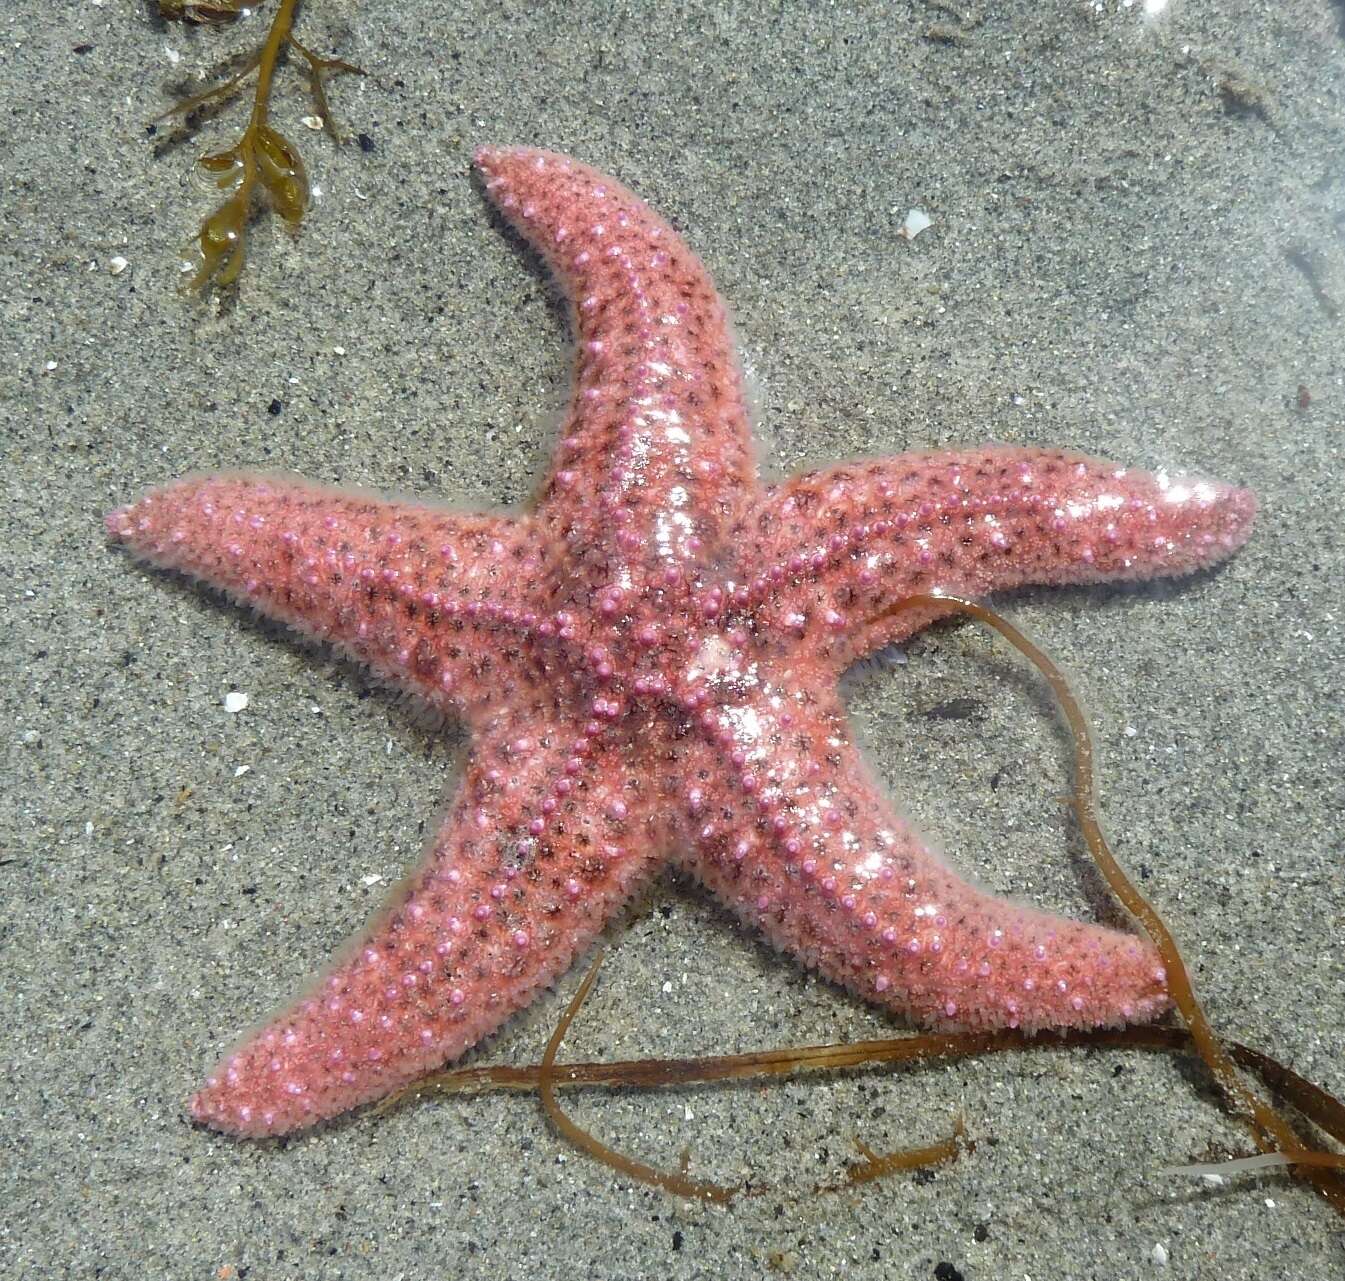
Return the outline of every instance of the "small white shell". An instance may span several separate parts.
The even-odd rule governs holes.
[[[912,240],[922,232],[932,225],[932,220],[921,208],[911,208],[897,234],[908,240]]]

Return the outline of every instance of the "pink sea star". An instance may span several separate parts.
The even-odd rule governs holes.
[[[1164,975],[1154,949],[1136,937],[1011,905],[972,888],[928,851],[881,793],[852,742],[835,681],[851,661],[928,623],[932,615],[884,620],[883,606],[913,591],[978,594],[1019,584],[1080,582],[1181,573],[1220,560],[1247,538],[1255,506],[1249,492],[1199,480],[1131,471],[1066,452],[992,447],[861,461],[763,488],[756,476],[740,379],[719,300],[703,267],[663,220],[611,179],[562,155],[488,147],[475,157],[491,198],[548,263],[574,301],[578,387],[540,500],[530,515],[466,515],[335,491],[290,478],[229,474],[179,480],[107,518],[111,536],[151,562],[194,576],[254,609],[329,641],[470,728],[474,750],[450,810],[407,889],[317,986],[228,1054],[189,1105],[195,1118],[223,1131],[256,1136],[289,1132],[383,1095],[463,1053],[562,974],[621,904],[666,861],[675,858],[782,949],[862,995],[930,1026],[1088,1027],[1150,1017],[1167,1006]]]

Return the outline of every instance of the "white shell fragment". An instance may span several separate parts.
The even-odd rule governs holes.
[[[932,220],[922,209],[912,208],[907,214],[905,219],[897,234],[908,240],[912,240],[922,232],[932,226]]]
[[[249,697],[245,692],[231,691],[224,696],[224,706],[227,713],[236,714],[244,710],[248,706]]]

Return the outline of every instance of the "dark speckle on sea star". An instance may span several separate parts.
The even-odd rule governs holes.
[[[1164,972],[1147,940],[1006,903],[970,886],[928,850],[878,787],[853,742],[835,682],[852,661],[927,624],[935,614],[885,616],[885,606],[915,592],[976,595],[1025,583],[1073,583],[1181,574],[1223,559],[1248,537],[1255,505],[1250,493],[1200,479],[1135,471],[1061,450],[986,447],[853,462],[766,488],[756,477],[740,379],[720,302],[703,267],[667,224],[614,181],[566,157],[533,150],[484,148],[476,158],[490,197],[557,274],[572,300],[578,352],[575,396],[536,507],[518,517],[473,515],[325,489],[294,478],[236,473],[178,480],[108,517],[110,536],[143,558],[197,578],[252,608],[333,644],[470,728],[473,751],[446,817],[409,884],[318,985],[229,1053],[190,1103],[194,1117],[225,1132],[259,1136],[289,1132],[391,1092],[463,1053],[561,975],[621,904],[665,862],[676,859],[783,950],[876,1003],[935,1027],[1085,1027],[1150,1018],[1167,1006]]]

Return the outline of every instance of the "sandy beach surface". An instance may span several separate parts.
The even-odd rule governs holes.
[[[618,177],[671,219],[705,261],[732,311],[771,472],[844,457],[985,441],[1068,446],[1135,465],[1193,470],[1255,488],[1262,512],[1248,547],[1215,573],[1139,588],[1024,592],[997,601],[1072,672],[1099,731],[1105,812],[1119,852],[1176,932],[1216,1025],[1345,1096],[1341,565],[1345,340],[1345,13],[1338,0],[856,5],[445,4],[307,0],[296,28],[306,45],[369,70],[332,84],[333,109],[360,143],[339,147],[300,121],[313,110],[293,67],[276,86],[274,121],[301,149],[321,197],[296,237],[263,218],[236,299],[199,301],[180,292],[179,253],[210,206],[191,164],[243,128],[246,98],[160,156],[145,128],[172,94],[260,39],[274,6],[223,32],[162,25],[139,3],[10,4],[0,19],[0,248],[4,775],[0,796],[0,1012],[6,1043],[0,1147],[0,1271],[13,1278],[708,1278],[991,1279],[1328,1277],[1345,1271],[1341,1221],[1305,1187],[1273,1171],[1216,1185],[1161,1170],[1253,1150],[1198,1071],[1158,1054],[1066,1051],[764,1086],[568,1096],[576,1118],[643,1160],[772,1190],[726,1209],[685,1203],[599,1167],[553,1134],[531,1095],[461,1097],[348,1118],[282,1142],[239,1142],[191,1126],[183,1103],[225,1046],[304,983],[413,865],[463,746],[347,665],[107,547],[101,518],[149,486],[184,473],[252,466],[493,509],[525,502],[548,454],[570,374],[565,315],[534,259],[505,235],[467,169],[473,146],[515,141],[569,152]],[[879,771],[952,861],[998,891],[1072,915],[1117,920],[1062,806],[1069,752],[1032,679],[981,631],[949,625],[849,677],[849,709]],[[563,1057],[691,1055],[896,1034],[902,1026],[776,956],[692,884],[666,875],[608,933],[609,961]],[[976,1147],[951,1166],[825,1197],[809,1190],[842,1174],[857,1135],[879,1150],[935,1141],[961,1113]],[[472,1062],[535,1062],[577,979],[574,974],[470,1057]],[[914,240],[898,234],[912,208],[931,220]]]

